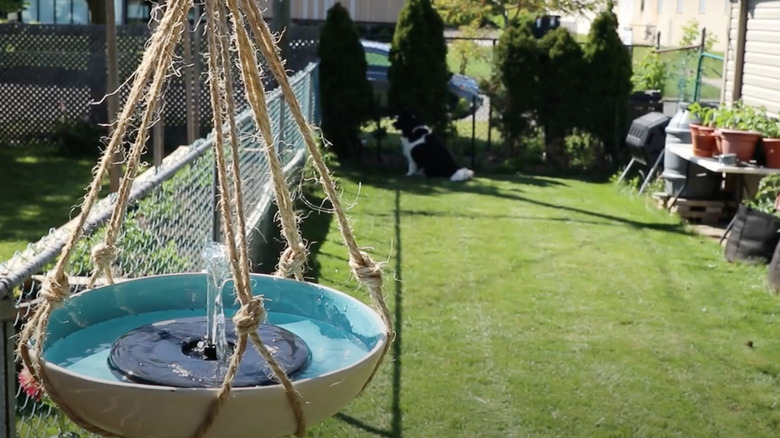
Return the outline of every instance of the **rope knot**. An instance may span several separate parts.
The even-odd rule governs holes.
[[[267,315],[263,305],[263,298],[260,296],[255,296],[248,302],[242,305],[233,318],[233,321],[235,325],[236,334],[240,336],[245,336],[255,333],[258,329],[261,323],[266,320]]]
[[[116,260],[119,251],[116,246],[107,244],[106,242],[100,242],[93,247],[91,253],[91,258],[94,264],[101,269],[108,267]]]
[[[352,269],[357,279],[362,283],[372,289],[377,289],[381,288],[383,280],[383,276],[381,264],[375,263],[366,252],[360,250],[360,258],[359,260],[351,256],[349,261],[349,265]]]
[[[70,294],[70,289],[68,279],[66,275],[62,273],[58,274],[54,273],[48,273],[45,278],[39,295],[44,298],[49,305],[53,307],[59,306]]]
[[[276,274],[277,276],[286,277],[289,272],[297,272],[305,266],[307,259],[306,247],[301,243],[295,246],[289,246],[285,249],[280,258]]]

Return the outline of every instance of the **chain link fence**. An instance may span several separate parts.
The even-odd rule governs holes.
[[[135,179],[130,205],[118,246],[122,250],[113,267],[114,275],[121,279],[151,275],[202,270],[201,251],[212,241],[219,239],[219,225],[215,215],[214,138],[210,135],[188,146],[182,146],[168,156],[160,167],[148,169]],[[91,435],[75,426],[40,394],[23,388],[19,383],[21,368],[13,361],[10,336],[16,334],[29,316],[33,304],[37,302],[43,274],[55,261],[73,227],[71,222],[51,232],[8,261],[0,264],[0,297],[14,296],[14,313],[5,325],[6,406],[13,409],[6,409],[5,436],[36,437],[83,437]],[[246,110],[238,116],[241,143],[238,157],[230,157],[240,162],[251,257],[254,262],[268,257],[263,225],[271,222],[274,213],[272,184],[261,138],[258,134],[250,111]],[[268,94],[268,110],[278,137],[274,139],[291,183],[304,165],[305,145],[278,88]],[[88,255],[94,243],[100,242],[114,202],[113,195],[100,200],[89,214],[84,236],[78,243],[69,267],[73,292],[81,291],[92,268]],[[319,122],[317,65],[313,62],[290,79],[309,123]]]

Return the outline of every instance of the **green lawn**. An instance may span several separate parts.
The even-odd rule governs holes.
[[[24,250],[29,242],[35,242],[51,229],[61,226],[77,213],[85,188],[92,178],[91,170],[96,160],[88,159],[78,160],[59,157],[53,152],[47,149],[33,148],[15,148],[4,146],[0,148],[0,173],[3,183],[3,195],[0,199],[0,262],[11,258],[16,251]]]
[[[476,180],[463,184],[402,177],[402,169],[357,171],[337,169],[345,199],[358,201],[349,211],[360,245],[368,247],[376,260],[387,260],[385,293],[396,321],[397,339],[374,384],[339,415],[309,429],[311,437],[495,437],[499,436],[578,437],[600,436],[775,437],[780,431],[780,331],[777,299],[765,288],[766,267],[727,264],[717,243],[689,232],[677,219],[606,182],[535,176],[493,177],[479,174]],[[316,280],[368,300],[350,276],[336,223],[322,214],[312,214],[304,221],[305,235],[313,237]]]

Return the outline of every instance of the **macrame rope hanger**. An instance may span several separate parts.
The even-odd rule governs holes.
[[[310,155],[324,191],[332,205],[349,257],[349,265],[357,280],[367,287],[372,304],[385,324],[387,339],[379,360],[364,386],[370,384],[394,337],[390,315],[382,291],[382,266],[358,247],[334,182],[317,146],[313,130],[307,123],[285,71],[276,42],[256,2],[252,0],[205,1],[209,93],[212,106],[220,215],[236,294],[240,307],[234,318],[238,338],[223,383],[193,436],[199,438],[207,433],[230,394],[235,376],[244,353],[250,341],[269,364],[277,381],[283,386],[296,421],[296,435],[304,436],[306,428],[302,398],[256,332],[266,315],[261,296],[252,296],[239,161],[239,144],[232,72],[231,51],[237,52],[241,76],[255,123],[262,138],[271,173],[281,230],[286,242],[274,275],[285,277],[291,274],[301,282],[308,253],[301,237],[292,199],[275,145],[273,132],[256,52],[260,51],[277,81]],[[52,271],[48,273],[41,290],[42,302],[21,333],[18,350],[19,356],[53,401],[78,425],[91,432],[106,436],[113,435],[86,421],[71,410],[48,382],[42,362],[43,348],[49,316],[70,294],[66,268],[91,210],[99,195],[102,181],[134,120],[134,115],[141,108],[136,138],[130,148],[126,166],[104,241],[93,247],[92,258],[95,268],[88,287],[93,287],[101,273],[109,284],[114,283],[111,267],[119,252],[116,245],[126,214],[130,193],[164,84],[173,67],[174,50],[186,28],[184,20],[193,6],[193,0],[169,0],[166,5],[134,77],[125,107],[118,116],[110,140],[97,166],[75,226]],[[229,167],[225,150],[226,140],[232,157]]]

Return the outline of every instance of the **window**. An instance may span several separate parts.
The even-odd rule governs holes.
[[[663,0],[657,0],[657,13],[660,14],[662,13],[663,9]]]
[[[683,0],[677,0],[677,14],[682,14],[683,12]]]
[[[707,1],[705,0],[699,0],[699,14],[706,14],[706,7]]]
[[[43,24],[85,24],[89,22],[89,13],[86,0],[29,0],[27,8],[22,13],[22,22],[37,22]],[[123,23],[123,0],[114,0],[117,25]]]

